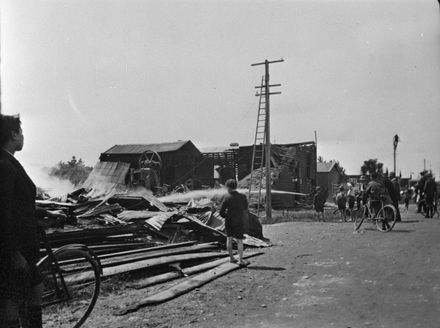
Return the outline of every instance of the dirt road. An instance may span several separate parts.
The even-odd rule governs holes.
[[[264,255],[254,259],[248,268],[236,271],[175,300],[121,317],[113,317],[112,310],[128,300],[134,300],[152,291],[130,291],[119,289],[100,299],[98,306],[87,326],[92,327],[228,327],[308,327],[313,328],[326,327],[384,327],[389,328],[440,327],[440,219],[426,219],[413,213],[403,215],[404,222],[397,224],[394,231],[385,234],[377,231],[371,223],[365,224],[363,233],[353,233],[352,223],[335,223],[293,222],[265,226],[265,233],[276,245],[266,251]]]

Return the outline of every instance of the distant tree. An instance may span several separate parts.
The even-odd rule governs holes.
[[[74,155],[71,160],[66,162],[61,161],[54,167],[50,169],[49,175],[55,177],[65,180],[69,180],[74,186],[78,186],[85,181],[92,170],[92,167],[86,166],[84,162],[81,158],[78,161]]]
[[[318,156],[317,161],[320,163],[324,163],[325,161],[323,157],[322,156]]]
[[[383,173],[383,163],[379,162],[378,163],[378,159],[370,159],[363,162],[365,163],[361,166],[361,171],[363,175],[367,175],[371,174],[375,172],[379,173]]]

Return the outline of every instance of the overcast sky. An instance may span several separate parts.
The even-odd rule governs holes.
[[[272,97],[272,140],[278,144],[314,140],[314,129],[318,134],[318,156],[339,160],[349,173],[357,173],[364,159],[377,158],[392,170],[392,138],[396,133],[402,138],[398,148],[398,167],[405,176],[423,169],[423,158],[439,177],[440,171],[440,12],[437,0],[377,1],[239,1],[201,0],[197,1],[75,0],[3,0],[1,21],[2,113],[21,114],[25,136],[25,148],[16,156],[26,165],[51,165],[76,155],[92,165],[98,160],[99,154],[115,144],[163,142],[190,139],[199,147],[228,145],[231,141],[250,145],[253,141],[258,103],[254,86],[260,83],[263,67],[249,67],[254,62],[284,58],[285,63],[271,65],[271,82],[281,84],[282,95]]]

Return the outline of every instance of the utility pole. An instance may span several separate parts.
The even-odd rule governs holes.
[[[272,208],[271,185],[271,152],[270,129],[270,95],[281,94],[281,92],[270,92],[270,87],[280,86],[278,85],[270,85],[269,65],[275,63],[284,62],[283,59],[272,61],[268,61],[267,59],[263,62],[257,63],[250,65],[253,66],[265,65],[265,83],[264,88],[265,96],[265,108],[266,112],[265,125],[265,155],[266,177],[266,221],[271,223],[272,219]],[[263,93],[263,90],[260,90],[260,93]]]
[[[394,167],[394,173],[397,177],[396,164],[396,151],[398,143],[400,140],[399,136],[396,134],[393,139],[393,150]]]
[[[315,137],[315,152],[314,169],[315,174],[314,177],[314,186],[311,187],[316,188],[318,182],[317,181],[317,171],[318,153],[318,139],[317,132],[315,129],[314,133]]]

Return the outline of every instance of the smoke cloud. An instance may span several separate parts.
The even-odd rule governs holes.
[[[40,188],[51,197],[55,198],[65,198],[69,192],[70,193],[76,189],[74,185],[68,180],[63,180],[49,175],[50,168],[42,166],[36,165],[26,165],[26,171],[29,176],[33,181],[36,186]]]
[[[160,201],[166,203],[183,203],[188,202],[192,200],[197,200],[201,199],[206,198],[213,200],[220,200],[227,194],[227,190],[224,188],[218,189],[197,190],[184,193],[177,193],[169,195],[159,198]],[[293,196],[306,196],[306,194],[301,193],[272,190],[271,194],[289,194]],[[247,195],[249,191],[246,189],[238,189],[238,192]],[[264,197],[265,193],[264,188],[261,192]],[[252,194],[259,192],[257,191],[252,191]]]

